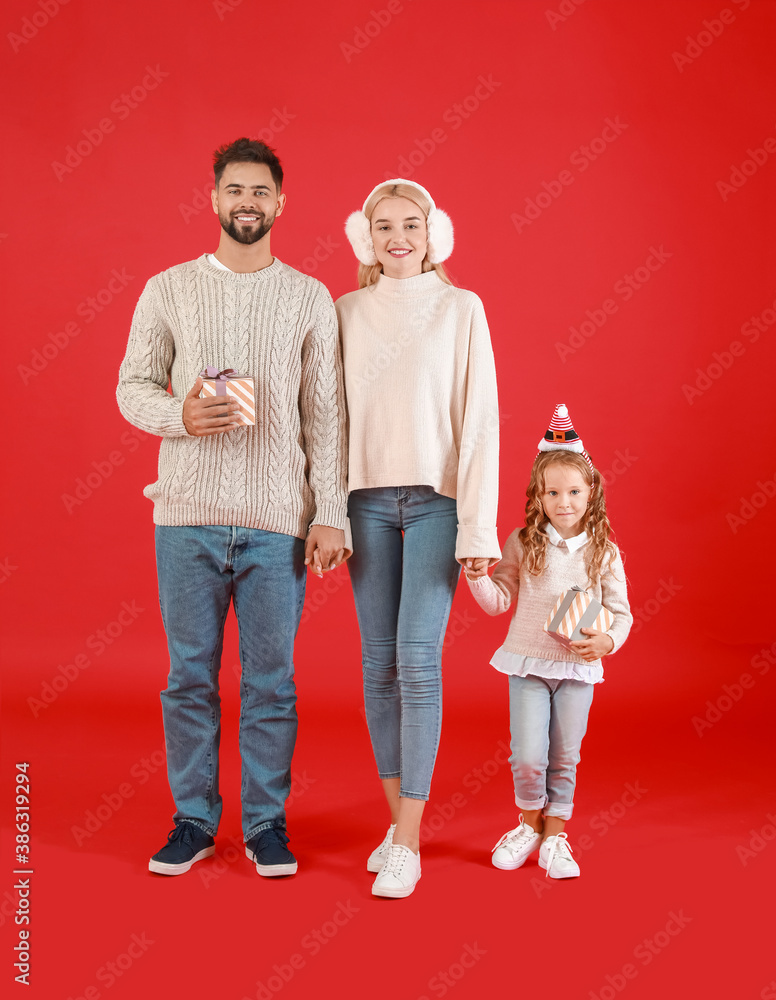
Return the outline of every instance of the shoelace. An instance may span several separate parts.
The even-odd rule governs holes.
[[[258,844],[259,848],[264,848],[268,846],[272,846],[279,845],[283,847],[288,843],[289,838],[286,832],[277,828],[269,828],[261,832]]]
[[[183,822],[185,823],[178,824],[168,835],[168,843],[172,844],[179,840],[191,844],[192,836],[191,824]]]
[[[516,848],[528,842],[534,835],[527,830],[521,821],[520,826],[504,834],[493,848],[491,853],[494,853],[500,846],[505,845],[510,841],[514,841],[514,847]],[[513,846],[510,842],[509,847]]]
[[[395,824],[392,824],[389,829],[383,841],[376,850],[377,853],[385,853],[392,844],[392,840],[395,829]]]
[[[409,849],[400,845],[391,845],[387,857],[386,861],[380,874],[383,876],[389,874],[399,876],[406,861],[409,853]]]
[[[553,861],[556,855],[562,860],[573,860],[571,857],[572,850],[568,842],[568,836],[565,832],[561,832],[553,838],[553,842],[549,854],[546,871],[546,877],[550,877],[549,876]]]

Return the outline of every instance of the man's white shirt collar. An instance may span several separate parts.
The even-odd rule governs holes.
[[[545,529],[545,533],[551,543],[558,546],[563,542],[572,553],[583,547],[587,543],[588,539],[587,533],[583,532],[569,539],[563,539],[559,534],[552,524],[548,523]]]
[[[229,268],[217,259],[214,254],[208,254],[208,259],[209,263],[219,269],[227,271],[233,273],[230,268]]]

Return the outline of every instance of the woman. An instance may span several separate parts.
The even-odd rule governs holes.
[[[349,563],[362,641],[365,709],[376,762],[391,815],[389,833],[368,859],[367,870],[379,873],[371,891],[377,896],[408,897],[420,877],[419,835],[423,810],[428,797],[441,727],[441,651],[451,605],[462,563],[481,570],[500,557],[495,525],[498,481],[498,410],[494,361],[482,302],[473,293],[453,286],[442,265],[454,247],[452,225],[424,188],[412,181],[397,179],[379,184],[346,223],[346,232],[359,261],[359,289],[338,299],[349,414],[349,507],[354,553]]]

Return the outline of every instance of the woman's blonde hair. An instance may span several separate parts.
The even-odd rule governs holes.
[[[545,568],[548,539],[543,529],[550,522],[540,501],[544,492],[547,471],[551,465],[556,464],[578,471],[591,490],[587,508],[580,525],[581,530],[586,532],[591,542],[585,549],[585,565],[590,585],[595,586],[603,573],[609,569],[616,554],[615,545],[610,541],[611,527],[607,514],[601,474],[590,466],[583,455],[569,451],[555,450],[538,454],[534,462],[528,487],[526,491],[525,526],[518,533],[524,552],[523,568],[531,575],[540,575]]]
[[[431,206],[428,200],[418,189],[411,185],[399,184],[385,184],[377,189],[368,200],[363,211],[371,225],[372,216],[378,203],[385,198],[407,198],[419,206],[427,222]],[[358,273],[358,287],[362,288],[371,285],[377,281],[382,271],[382,265],[378,262],[371,265],[359,264]],[[422,272],[436,271],[439,278],[447,284],[453,284],[444,267],[441,263],[431,263],[426,255],[422,263]]]

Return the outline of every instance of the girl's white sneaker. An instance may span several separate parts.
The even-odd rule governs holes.
[[[539,865],[546,870],[547,877],[558,878],[568,878],[577,877],[581,874],[579,866],[571,856],[572,852],[565,831],[556,835],[547,837],[541,845],[539,856]]]
[[[513,870],[521,867],[530,855],[541,844],[541,835],[537,833],[523,821],[522,812],[519,817],[520,825],[504,834],[492,850],[492,864],[496,867],[503,870]]]
[[[407,846],[392,844],[389,848],[385,862],[372,887],[372,895],[393,898],[401,898],[411,895],[421,875],[420,855],[412,852]]]
[[[367,863],[367,871],[375,873],[380,872],[387,857],[388,851],[392,844],[392,838],[397,824],[391,824],[382,843],[370,854]]]

